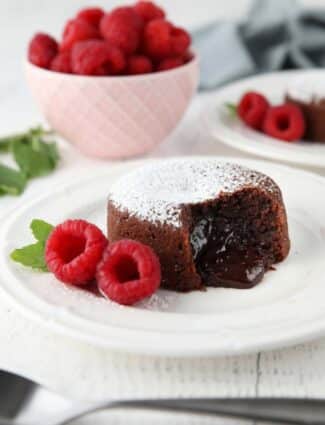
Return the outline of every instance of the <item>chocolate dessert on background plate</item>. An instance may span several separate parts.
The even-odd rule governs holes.
[[[294,80],[288,88],[285,98],[287,102],[293,103],[299,107],[303,113],[306,123],[306,132],[303,140],[314,142],[325,143],[325,82],[320,83],[316,81],[303,79],[302,77]]]
[[[127,238],[134,239],[151,246],[160,258],[163,276],[162,287],[183,292],[213,287],[249,288],[260,282],[265,274],[275,264],[285,259],[289,252],[290,246],[286,213],[280,189],[272,179],[261,173],[236,164],[221,162],[212,158],[196,159],[176,159],[154,162],[138,169],[121,178],[111,189],[108,202],[108,234],[111,241]]]

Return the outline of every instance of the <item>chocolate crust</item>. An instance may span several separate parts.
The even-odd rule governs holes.
[[[153,222],[140,218],[124,209],[117,208],[112,201],[108,200],[108,214],[107,223],[109,240],[113,242],[121,239],[128,238],[137,240],[152,247],[159,257],[162,268],[162,287],[181,292],[186,292],[194,290],[204,290],[206,284],[193,255],[193,247],[191,243],[191,234],[199,218],[208,214],[225,214],[227,206],[231,206],[230,211],[245,211],[251,226],[256,227],[256,232],[250,234],[261,234],[256,243],[268,247],[263,252],[265,262],[263,266],[265,271],[269,270],[273,264],[283,261],[288,255],[290,248],[287,219],[280,189],[269,192],[262,187],[249,186],[232,193],[220,193],[216,199],[194,204],[181,205],[181,216],[182,226],[176,227],[165,223]],[[219,282],[208,286],[225,286],[241,288],[247,288],[255,285],[259,280],[243,285],[238,282],[223,283]],[[244,209],[246,201],[248,208]]]
[[[322,143],[325,143],[325,101],[318,101],[314,100],[310,102],[304,102],[293,98],[287,94],[285,98],[286,102],[292,103],[299,107],[302,111],[305,118],[306,124],[306,132],[304,138],[306,141]]]

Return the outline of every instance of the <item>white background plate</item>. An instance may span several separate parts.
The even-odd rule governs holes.
[[[96,223],[105,229],[106,200],[110,185],[117,177],[144,162],[124,163],[86,181],[70,183],[58,190],[44,195],[38,199],[19,207],[1,226],[0,243],[1,296],[8,296],[28,317],[39,320],[44,326],[97,345],[139,353],[174,356],[219,355],[249,352],[293,344],[325,334],[325,275],[324,271],[325,243],[324,213],[325,209],[325,179],[312,174],[260,161],[235,160],[272,176],[282,188],[288,211],[292,248],[289,258],[277,267],[277,271],[268,273],[261,284],[250,290],[211,288],[206,292],[193,292],[189,294],[180,294],[161,290],[150,299],[135,307],[123,307],[83,291],[66,287],[49,274],[43,274],[23,268],[8,259],[9,251],[32,241],[28,227],[33,218],[41,218],[55,224],[67,218],[84,218]]]
[[[215,138],[224,143],[240,150],[264,157],[302,165],[325,168],[325,143],[296,142],[292,143],[284,142],[265,135],[249,128],[238,119],[231,117],[223,105],[228,102],[237,104],[244,93],[251,90],[260,92],[267,96],[272,104],[276,104],[283,103],[285,94],[290,81],[298,77],[306,80],[311,79],[325,79],[325,70],[313,70],[311,71],[291,71],[265,74],[261,76],[248,78],[229,85],[217,92],[214,99],[204,113],[211,132]]]

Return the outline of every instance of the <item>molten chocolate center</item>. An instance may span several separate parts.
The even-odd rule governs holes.
[[[228,203],[222,203],[201,211],[192,211],[194,219],[190,240],[196,268],[206,286],[218,286],[242,288],[249,288],[260,282],[266,272],[275,261],[270,249],[273,231],[271,225],[273,218],[267,200],[255,198],[251,195],[247,197],[243,196],[233,199]]]

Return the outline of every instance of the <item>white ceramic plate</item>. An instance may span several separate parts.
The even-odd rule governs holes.
[[[0,244],[1,296],[7,296],[29,317],[37,320],[44,326],[97,345],[146,354],[177,356],[196,356],[219,355],[249,352],[293,344],[325,334],[325,275],[324,271],[325,245],[325,179],[312,174],[265,162],[236,160],[239,162],[266,173],[273,177],[282,188],[288,211],[292,249],[288,259],[276,267],[277,271],[267,273],[263,282],[253,289],[245,290],[211,288],[207,291],[182,294],[161,290],[148,300],[135,307],[123,307],[80,290],[66,287],[49,274],[36,273],[8,260],[9,251],[31,241],[28,225],[33,218],[42,218],[54,224],[69,218],[84,218],[96,223],[105,230],[106,200],[109,187],[116,178],[144,162],[134,162],[114,167],[87,181],[68,184],[58,190],[52,191],[29,203],[21,206],[1,225]]]
[[[263,157],[307,166],[320,167],[325,168],[325,144],[317,143],[310,143],[303,141],[291,143],[281,141],[252,130],[242,123],[240,120],[230,116],[224,105],[226,102],[237,103],[241,97],[246,91],[251,90],[258,91],[266,95],[273,104],[282,103],[284,100],[284,96],[290,80],[302,75],[304,79],[325,79],[325,70],[313,70],[311,71],[293,71],[265,74],[261,76],[245,79],[230,85],[218,91],[215,97],[203,115],[206,119],[211,132],[217,140],[243,151]]]

